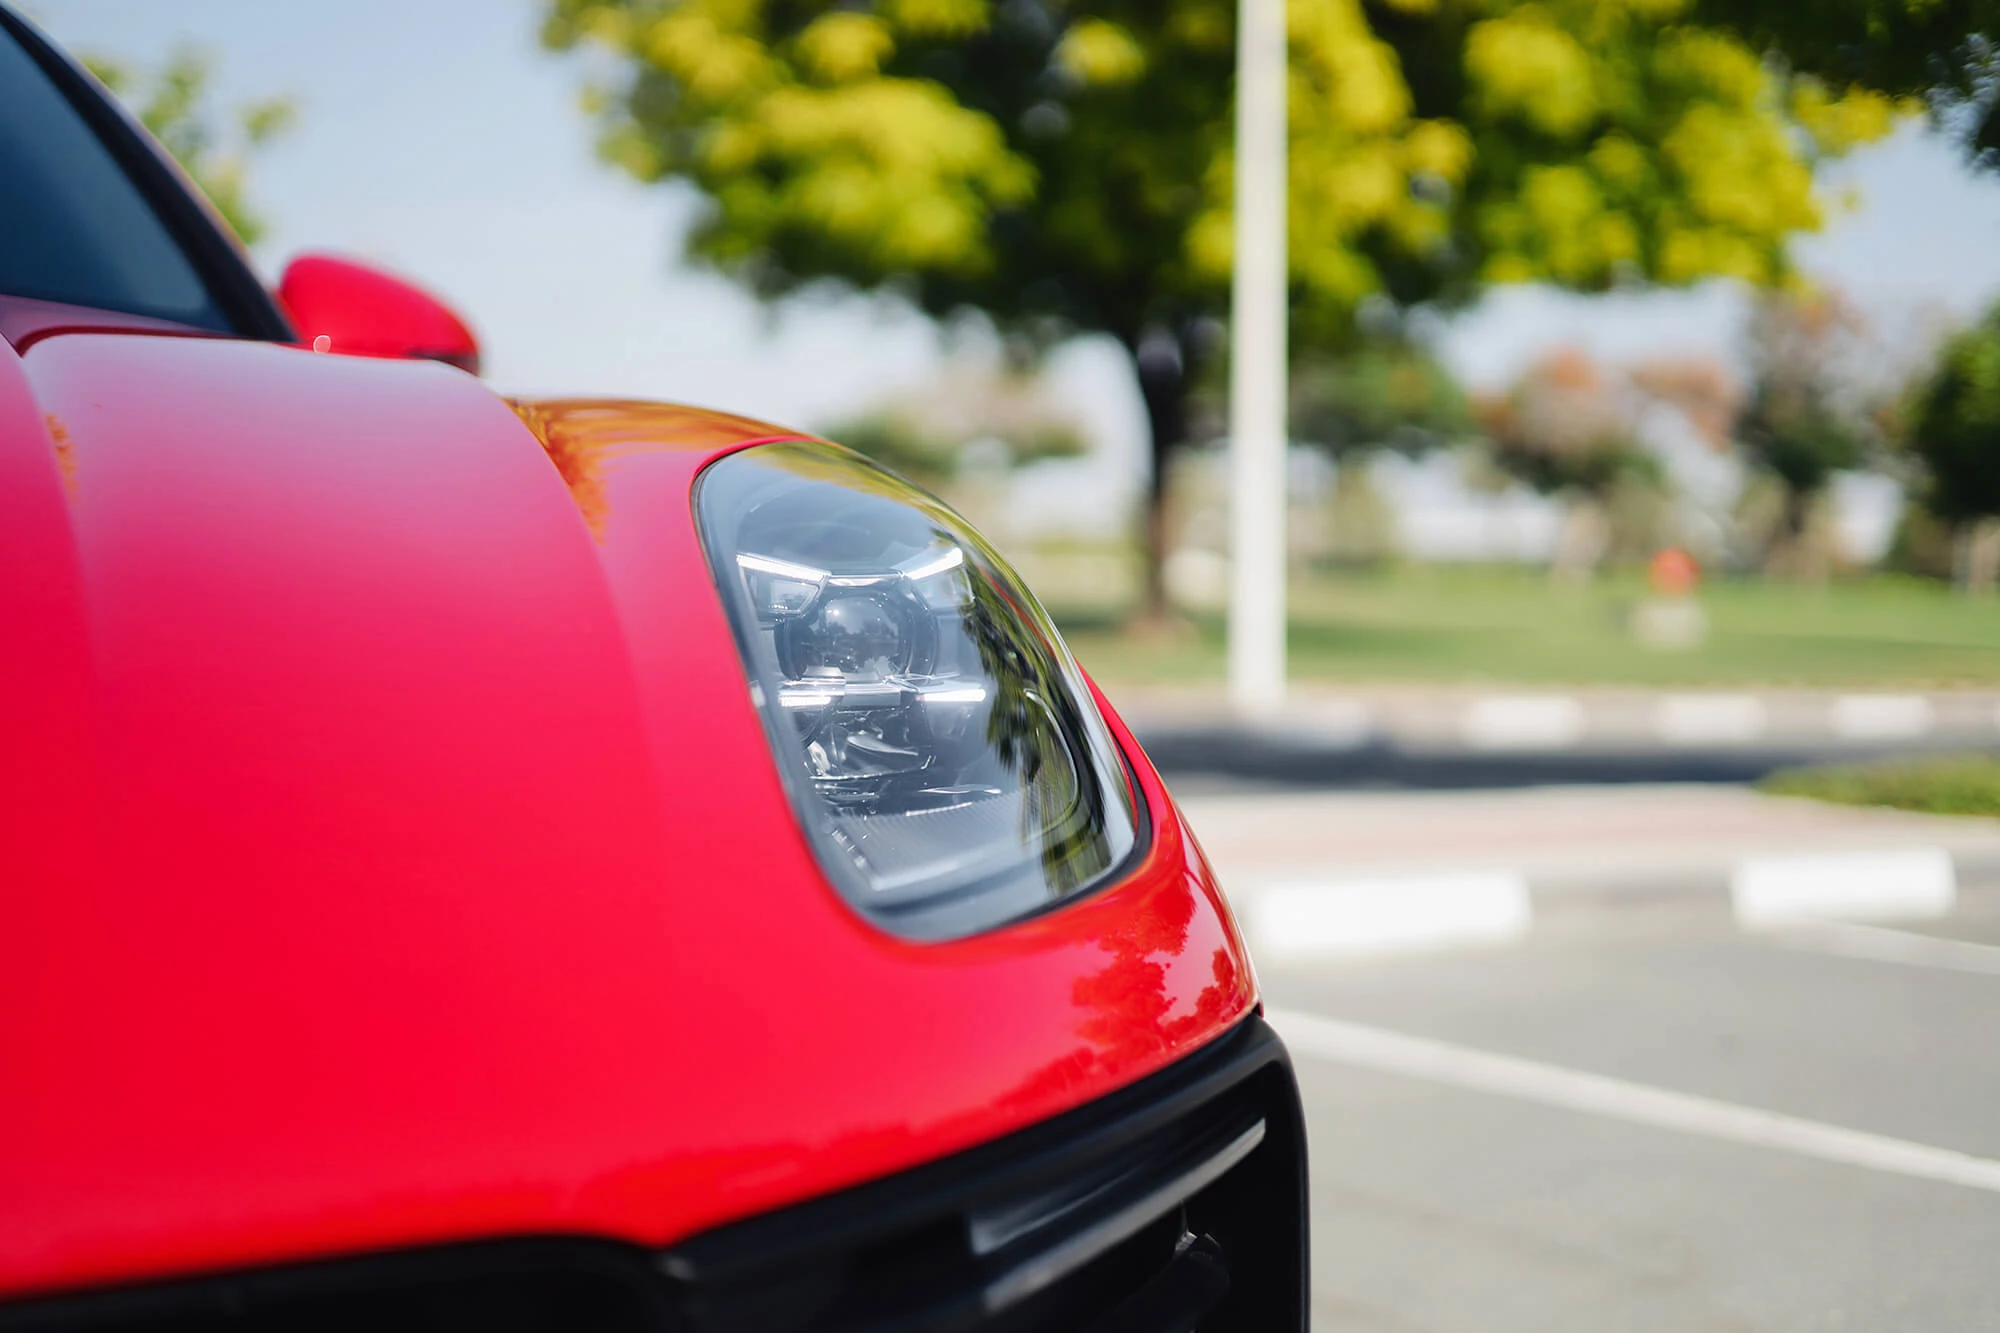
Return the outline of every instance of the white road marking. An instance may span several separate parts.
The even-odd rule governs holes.
[[[1293,1052],[1327,1061],[1399,1075],[1630,1123],[1795,1154],[1822,1161],[2000,1193],[2000,1161],[1796,1117],[1386,1030],[1292,1011],[1267,1010],[1267,1016]]]
[[[1668,744],[1689,745],[1750,742],[1762,736],[1768,725],[1767,709],[1761,700],[1751,695],[1712,694],[1687,694],[1666,696],[1655,707],[1652,726],[1660,739]]]
[[[1989,975],[2000,975],[2000,947],[1848,922],[1823,922],[1784,928],[1772,937],[1786,947],[1841,957],[1886,962]]]
[[[1934,722],[1934,711],[1929,699],[1919,695],[1849,695],[1836,698],[1829,711],[1829,725],[1837,735],[1851,739],[1890,739],[1920,736],[1930,732]]]
[[[1527,883],[1520,874],[1502,871],[1399,876],[1314,883],[1298,882],[1274,884],[1244,896],[1252,947],[1260,958],[1275,964],[1307,958],[1423,950],[1461,945],[1506,943],[1527,935],[1533,915]]]
[[[1954,867],[1950,854],[1942,848],[1922,847],[1746,858],[1736,865],[1731,882],[1732,905],[1739,924],[1752,927],[1828,918],[1908,918],[1941,916],[1951,911],[1956,895]]]
[[[1561,749],[1575,746],[1582,740],[1588,719],[1581,702],[1569,696],[1496,696],[1477,699],[1466,710],[1460,724],[1465,741],[1477,749]]]

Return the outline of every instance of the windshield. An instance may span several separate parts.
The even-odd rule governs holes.
[[[0,27],[0,294],[49,300],[168,319],[225,332],[234,331],[191,262],[143,194],[85,120],[27,51]]]

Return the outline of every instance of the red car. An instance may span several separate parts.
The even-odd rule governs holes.
[[[1286,1053],[1262,1019],[1242,942],[1200,851],[1156,774],[1013,573],[964,522],[919,489],[826,441],[717,412],[628,401],[506,401],[475,378],[473,339],[443,306],[392,278],[336,259],[298,260],[273,296],[171,164],[91,80],[17,17],[0,18],[0,884],[0,1329],[485,1330],[1302,1329],[1306,1290],[1303,1126]]]

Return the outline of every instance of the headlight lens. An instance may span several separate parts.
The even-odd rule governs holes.
[[[900,934],[929,939],[962,936],[1026,914],[1100,882],[1136,845],[1136,810],[1122,759],[1058,634],[1006,565],[963,521],[928,494],[842,448],[801,442],[764,445],[725,457],[703,471],[695,500],[699,526],[757,698],[801,816],[831,876],[866,915]]]

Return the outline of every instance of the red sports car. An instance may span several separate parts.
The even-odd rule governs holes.
[[[965,523],[927,494],[836,445],[730,414],[628,401],[506,401],[474,377],[475,344],[451,312],[398,280],[337,259],[300,259],[273,295],[166,158],[90,79],[15,15],[0,14],[0,884],[0,1329],[870,1330],[909,1329],[1300,1330],[1306,1317],[1304,1144],[1295,1086],[1213,876],[1157,775],[1014,574]]]

